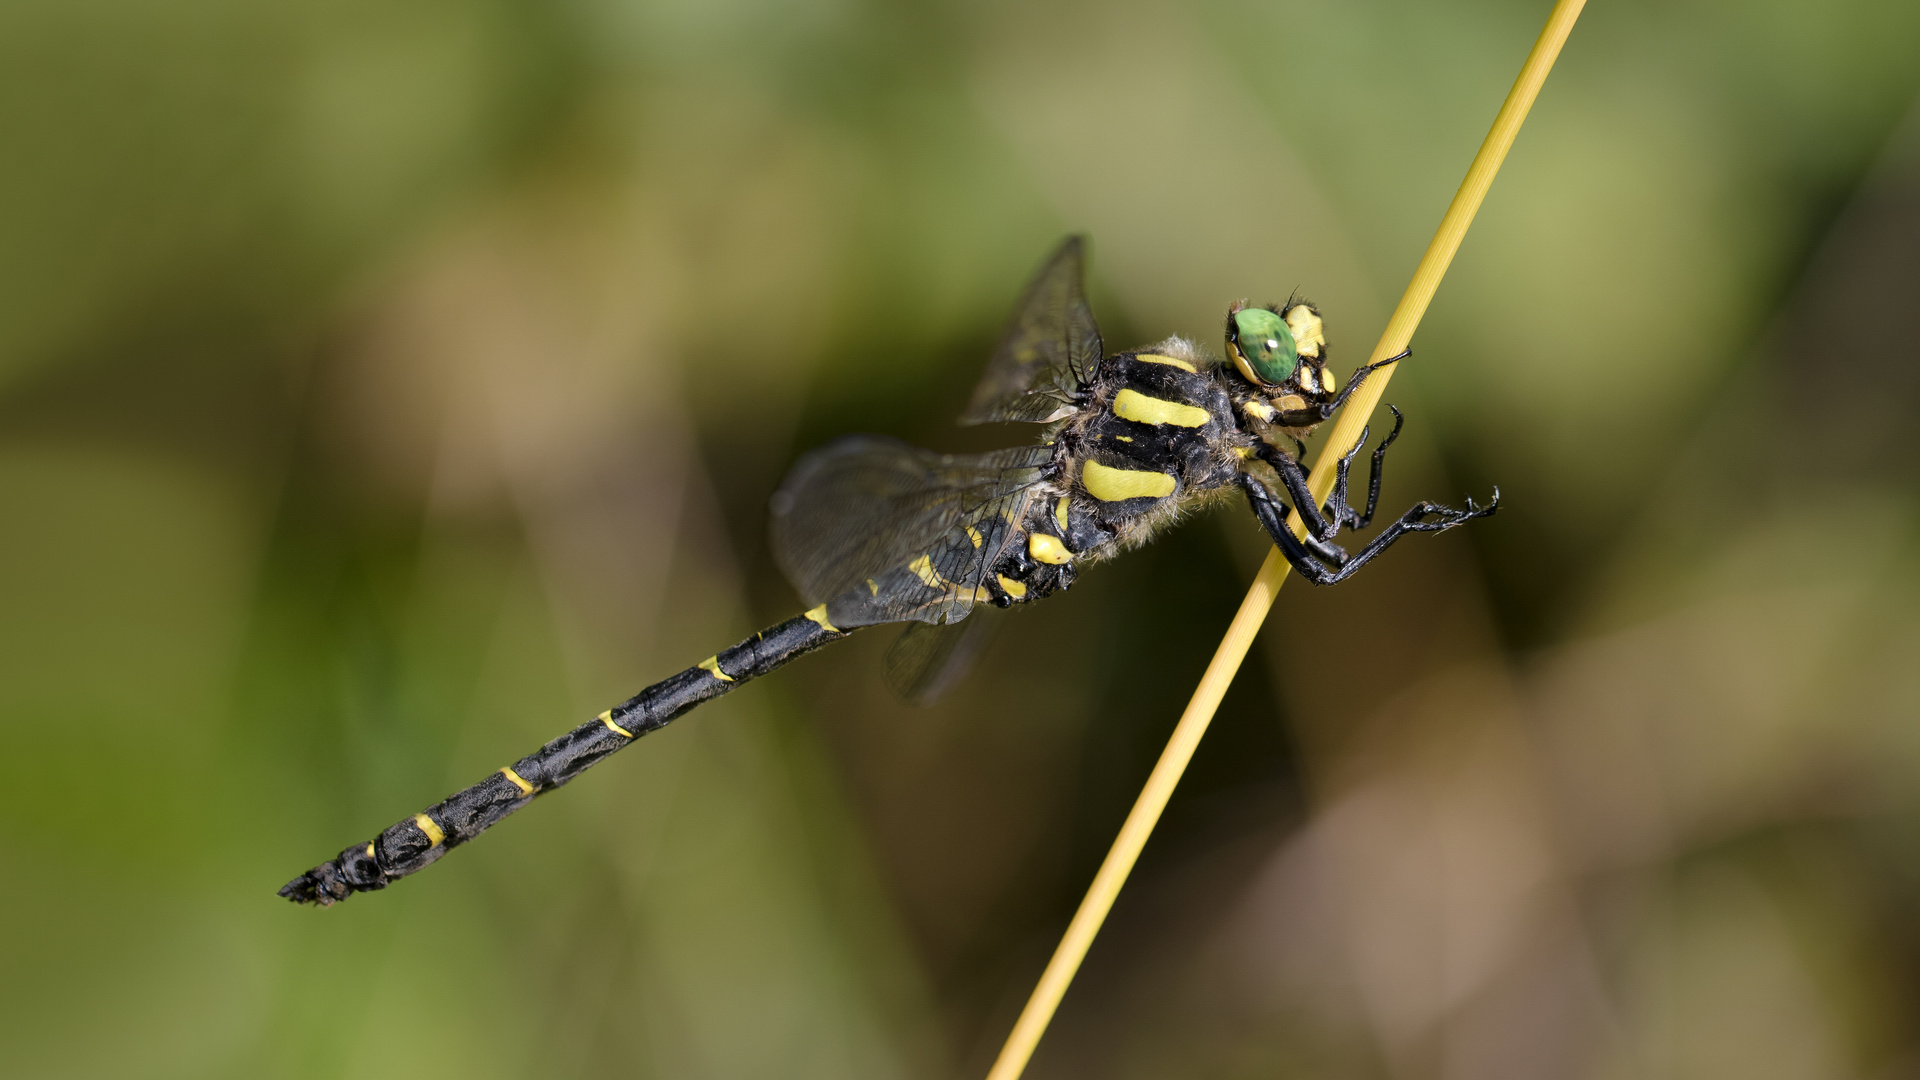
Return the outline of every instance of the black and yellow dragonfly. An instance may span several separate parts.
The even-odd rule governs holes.
[[[1026,422],[1042,425],[1035,444],[981,455],[944,455],[875,435],[847,437],[801,457],[772,500],[772,544],[777,561],[811,608],[654,685],[482,780],[297,877],[279,891],[290,900],[326,905],[410,875],[625,746],[703,703],[864,626],[909,623],[885,661],[889,682],[907,698],[930,699],[951,682],[977,644],[975,606],[1032,603],[1072,584],[1080,567],[1147,542],[1156,530],[1197,505],[1239,490],[1295,570],[1317,585],[1341,581],[1407,533],[1441,531],[1498,509],[1498,489],[1488,505],[1456,509],[1420,501],[1352,555],[1332,542],[1342,530],[1366,528],[1377,505],[1384,456],[1402,420],[1373,453],[1365,511],[1347,505],[1348,471],[1366,436],[1343,457],[1324,513],[1309,492],[1297,440],[1332,415],[1377,365],[1361,367],[1340,391],[1328,368],[1322,319],[1309,303],[1228,309],[1223,365],[1182,337],[1108,356],[1083,291],[1083,243],[1072,237],[1056,252],[1026,292],[961,422]],[[1290,531],[1281,492],[1306,524],[1304,539]]]

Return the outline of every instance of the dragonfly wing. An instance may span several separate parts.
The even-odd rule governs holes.
[[[832,624],[843,628],[895,621],[958,622],[984,594],[984,576],[1015,536],[1009,523],[1023,519],[1053,450],[1043,444],[979,455],[943,455],[879,436],[852,436],[809,453],[796,464],[772,500],[771,537],[776,562],[809,604],[827,603]]]
[[[1083,290],[1083,238],[1076,236],[1065,241],[1027,289],[960,423],[973,424],[1002,421],[1043,422],[1063,417],[1077,405],[1082,389],[1091,382],[1102,355],[1102,341]]]
[[[889,686],[903,701],[922,706],[931,705],[943,696],[965,676],[993,636],[1000,623],[997,609],[984,608],[962,623],[932,624],[920,622],[911,622],[889,648],[884,660],[884,673]]]

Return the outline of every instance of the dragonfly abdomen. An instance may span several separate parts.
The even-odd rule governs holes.
[[[701,704],[851,632],[830,625],[823,606],[779,624],[662,681],[544,745],[540,749],[420,813],[397,822],[371,841],[355,845],[283,886],[280,895],[297,902],[329,905],[356,892],[376,890],[422,869],[544,793],[565,784],[601,760]]]

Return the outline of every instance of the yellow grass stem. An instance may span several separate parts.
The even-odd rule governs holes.
[[[1268,554],[1155,767],[989,1073],[988,1080],[1015,1080],[1020,1076],[1194,752],[1291,568],[1275,547]],[[1368,362],[1379,362],[1406,349],[1586,0],[1558,0]],[[1310,487],[1316,499],[1323,503],[1332,489],[1338,458],[1357,442],[1394,369],[1388,366],[1377,371],[1349,398],[1311,472]],[[1289,520],[1296,535],[1304,535],[1304,524],[1296,513]]]

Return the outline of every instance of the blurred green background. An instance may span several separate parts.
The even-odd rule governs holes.
[[[973,1077],[984,1072],[1266,548],[1243,506],[1204,515],[1016,619],[952,700],[918,711],[886,695],[876,630],[704,708],[414,880],[323,912],[274,898],[286,878],[797,606],[764,548],[765,498],[804,448],[861,429],[959,451],[1008,437],[952,424],[1024,279],[1066,231],[1092,235],[1094,305],[1113,348],[1180,332],[1213,342],[1225,302],[1309,295],[1323,307],[1341,374],[1364,358],[1547,12],[1546,0],[1030,3],[456,0],[276,4],[238,0],[15,0],[0,7],[0,1000],[0,1061],[16,1077]],[[1911,431],[1920,415],[1920,5],[1595,1],[1586,13],[1388,396],[1410,415],[1386,503],[1504,491],[1499,518],[1405,546],[1335,591],[1290,584],[1032,1068],[1032,1077],[1887,1078],[1920,1075],[1920,550]]]

